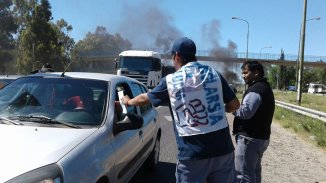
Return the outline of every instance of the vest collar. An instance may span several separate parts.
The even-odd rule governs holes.
[[[267,78],[261,78],[256,80],[255,80],[250,84],[247,86],[252,86],[254,84],[258,82],[267,82]]]

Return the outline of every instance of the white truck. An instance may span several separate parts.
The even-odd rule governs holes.
[[[119,58],[116,61],[117,75],[121,75],[133,78],[141,82],[147,86],[148,88],[152,88],[156,86],[160,81],[162,77],[162,71],[161,56],[158,52],[152,51],[130,50],[126,51],[124,51],[119,54]]]

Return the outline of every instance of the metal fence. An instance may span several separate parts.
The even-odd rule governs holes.
[[[248,58],[254,59],[271,60],[280,60],[281,56],[281,54],[263,53],[248,53]],[[304,57],[304,61],[311,62],[326,62],[326,56],[319,56],[305,55]],[[284,60],[291,61],[297,61],[298,59],[298,55],[290,54],[284,54]],[[211,56],[209,51],[202,50],[198,50],[197,52],[197,56]],[[237,58],[246,58],[246,52],[237,52],[235,54]]]
[[[266,53],[250,53],[249,51],[248,56],[249,59],[268,60],[280,60],[281,56],[281,54]],[[234,58],[241,58],[245,59],[246,57],[246,52],[241,52],[225,51],[220,53],[224,55],[218,55],[218,54],[215,56]],[[307,62],[326,62],[326,56],[319,56],[305,55],[304,57],[304,61]],[[103,54],[102,52],[99,56],[99,54],[95,52],[91,52],[86,53],[81,53],[80,57],[95,57],[93,56],[100,57],[98,56],[105,57],[116,57],[119,55],[114,55],[108,52]],[[298,59],[298,55],[290,54],[284,54],[284,60],[289,61],[297,61]],[[213,52],[206,50],[197,50],[197,52],[196,56],[212,56],[211,53]],[[162,54],[167,54],[168,52],[158,48],[151,48],[149,49],[137,49],[140,50],[149,50],[156,51]]]

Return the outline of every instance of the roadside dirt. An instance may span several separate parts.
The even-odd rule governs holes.
[[[326,183],[326,152],[318,148],[314,145],[304,140],[293,132],[290,131],[282,127],[280,124],[273,121],[272,126],[272,131],[269,148],[265,152],[263,157],[262,166],[262,182],[265,183]],[[233,116],[229,114],[227,115],[230,126],[230,129],[232,129]]]
[[[264,155],[262,164],[263,168],[262,172],[263,178],[263,183],[305,183],[326,182],[326,152],[319,149],[311,143],[305,141],[294,133],[287,130],[280,126],[280,124],[274,122],[272,125],[272,132],[270,144]]]

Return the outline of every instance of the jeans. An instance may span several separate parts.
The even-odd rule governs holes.
[[[179,183],[235,183],[234,158],[234,152],[224,155],[208,159],[192,160],[178,160],[176,168],[176,182]]]
[[[236,135],[236,144],[237,142],[235,153],[235,168],[237,176],[236,178],[238,183],[261,183],[262,178],[261,177],[261,163],[264,151],[266,150],[269,144],[269,140],[251,138],[240,135]]]

